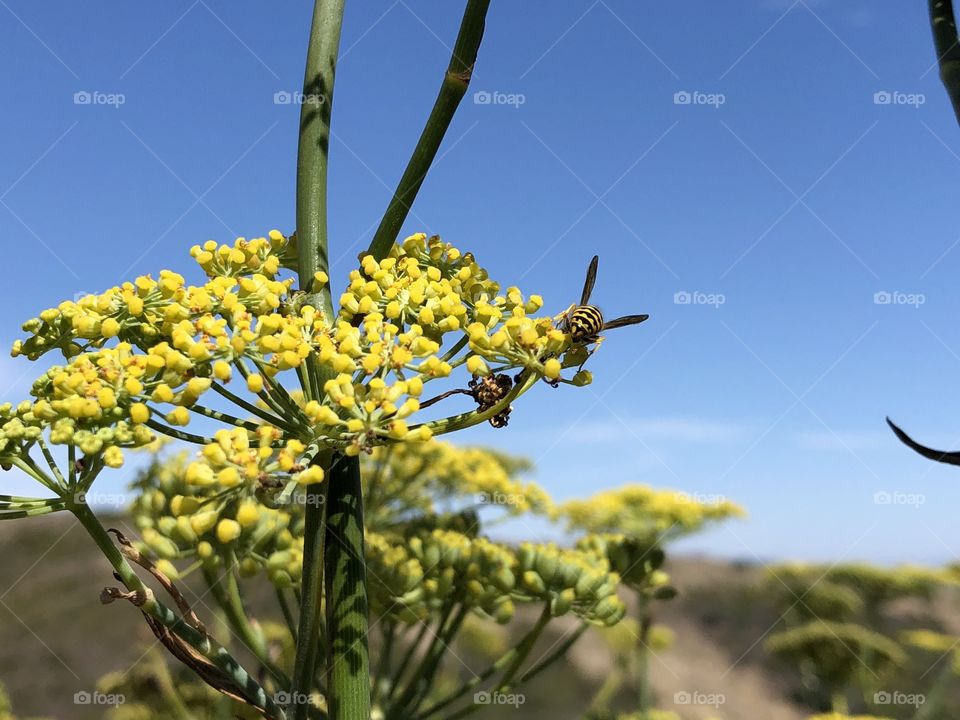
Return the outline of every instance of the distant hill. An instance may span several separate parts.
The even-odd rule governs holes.
[[[77,720],[102,718],[103,707],[74,704],[74,693],[94,691],[96,681],[107,672],[126,670],[142,658],[145,646],[154,640],[134,608],[124,603],[102,606],[97,599],[103,586],[115,584],[109,567],[80,527],[64,514],[0,524],[0,682],[6,685],[18,716]],[[668,569],[682,596],[662,605],[657,621],[670,627],[676,635],[673,646],[652,659],[652,682],[660,707],[677,711],[685,720],[803,720],[810,712],[793,701],[797,682],[765,653],[762,640],[776,623],[777,614],[754,589],[765,573],[760,567],[696,558],[671,558]],[[601,637],[589,632],[575,647],[568,661],[544,674],[526,688],[523,718],[580,718],[588,700],[611,670],[609,653]],[[911,617],[922,616],[951,632],[960,633],[960,602],[943,596],[930,603],[907,605],[898,610]],[[674,706],[675,693],[722,694],[722,706]],[[196,611],[214,629],[212,604],[188,587]],[[104,523],[135,535],[122,516]],[[558,621],[553,634],[541,639],[546,649],[566,626]],[[624,709],[629,708],[629,695],[620,693]],[[495,709],[475,717],[497,718]]]

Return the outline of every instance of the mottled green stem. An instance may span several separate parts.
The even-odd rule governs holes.
[[[146,601],[137,607],[140,611],[156,619],[216,666],[241,690],[248,701],[260,710],[269,720],[285,720],[286,715],[261,686],[230,654],[227,650],[189,624],[155,598],[114,543],[109,534],[86,504],[73,502],[69,505],[69,509],[83,526],[107,559],[125,586],[132,591],[146,593]]]
[[[942,82],[948,93],[959,124],[960,122],[960,47],[952,0],[929,0],[929,5],[931,24],[940,72]]]
[[[364,521],[360,471],[358,459],[338,456],[331,465],[328,478],[326,535],[324,550],[327,639],[327,681],[329,716],[331,720],[370,720],[370,681],[368,647],[368,619],[366,573],[364,554]]]
[[[417,144],[370,245],[369,252],[378,259],[385,257],[392,247],[424,180],[434,160],[455,113],[469,85],[484,30],[486,14],[491,0],[468,0],[451,58],[436,100]]]

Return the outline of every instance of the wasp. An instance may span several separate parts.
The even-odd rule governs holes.
[[[586,345],[597,341],[602,331],[644,322],[649,318],[649,314],[627,315],[606,322],[599,307],[588,304],[596,281],[599,258],[595,254],[589,265],[581,297],[579,304],[572,305],[560,316],[562,329],[569,334],[575,344]]]

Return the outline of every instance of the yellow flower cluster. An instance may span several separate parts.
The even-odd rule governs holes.
[[[71,444],[115,467],[124,461],[120,448],[150,443],[156,432],[210,447],[224,444],[180,429],[199,415],[228,425],[234,445],[239,434],[265,454],[261,431],[270,437],[271,450],[286,447],[287,455],[333,450],[353,455],[408,441],[420,442],[488,419],[495,427],[505,426],[511,403],[539,379],[585,385],[590,375],[582,371],[569,380],[560,377],[564,368],[583,363],[587,348],[574,342],[558,318],[536,316],[544,301],[511,286],[504,294],[473,257],[436,238],[417,233],[394,247],[384,260],[365,255],[351,275],[335,318],[318,311],[315,293],[330,281],[322,271],[316,274],[309,288],[295,289],[289,270],[296,251],[292,240],[273,230],[267,236],[220,245],[213,241],[193,247],[190,253],[207,276],[203,285],[188,285],[183,276],[167,270],[50,308],[23,324],[28,337],[15,343],[12,353],[34,359],[58,348],[68,361],[48,371],[33,386],[34,401],[5,410],[0,440],[9,455],[25,451],[46,430],[55,444]],[[477,456],[472,492],[515,513],[546,508],[547,501],[535,486],[519,487]],[[451,376],[461,366],[469,373],[452,393],[472,396],[475,409],[414,424],[412,417],[448,394],[422,401],[426,383]],[[253,463],[197,464],[191,476],[229,490]],[[310,400],[298,402],[279,376],[293,370]],[[286,456],[282,453],[258,460],[258,475],[273,475]],[[241,412],[208,407],[206,394],[219,396]]]
[[[652,535],[674,536],[695,531],[708,522],[744,516],[743,508],[723,498],[704,498],[673,490],[658,490],[648,486],[632,484],[615,489],[600,492],[585,500],[573,500],[559,506],[556,516],[565,519],[571,527],[598,533],[621,533],[635,537],[646,537]]]
[[[168,576],[177,577],[180,571],[170,561],[193,558],[210,569],[221,566],[227,558],[236,559],[241,574],[252,575],[270,563],[271,576],[280,584],[291,584],[294,576],[299,583],[300,564],[293,561],[293,552],[302,539],[297,518],[287,510],[275,509],[260,501],[247,485],[236,485],[239,479],[231,477],[204,482],[200,478],[212,467],[189,462],[185,452],[163,461],[155,461],[139,478],[136,484],[139,493],[131,510],[142,537],[142,547],[160,559],[159,566]],[[217,445],[223,455],[223,469],[236,467],[227,464],[229,458],[238,459],[242,451],[232,443],[243,444],[239,437],[222,437],[227,448]],[[228,486],[232,483],[239,489],[232,493],[217,492],[215,484],[221,482]],[[257,456],[258,447],[246,456]],[[216,451],[204,450],[212,456]]]
[[[611,571],[606,559],[590,553],[560,548],[553,544],[537,545],[523,542],[518,549],[515,573],[518,578],[517,594],[521,597],[542,599],[547,602],[552,616],[557,617],[572,611],[587,622],[604,625],[612,625],[620,621],[626,612],[626,608],[616,594],[620,575]]]
[[[485,448],[463,447],[439,441],[423,444],[400,444],[378,448],[363,460],[365,511],[368,525],[374,529],[390,527],[400,518],[416,513],[434,514],[440,508],[460,504],[491,506],[511,515],[533,512],[547,514],[552,507],[552,501],[544,490],[532,482],[524,483],[515,476],[528,467],[524,462]]]

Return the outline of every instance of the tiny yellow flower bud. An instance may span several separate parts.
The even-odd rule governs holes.
[[[232,371],[230,365],[225,361],[219,360],[214,362],[212,370],[214,375],[218,380],[227,381],[231,378]]]
[[[135,423],[146,423],[150,416],[149,408],[144,404],[140,403],[136,403],[130,406],[130,418]]]
[[[124,461],[123,454],[120,448],[115,446],[109,446],[104,452],[103,456],[104,464],[113,468],[118,468],[122,466]]]
[[[241,526],[237,521],[229,519],[221,519],[217,525],[216,534],[219,541],[223,544],[227,544],[233,541],[239,537],[241,533]]]
[[[263,377],[258,374],[250,374],[247,379],[247,386],[250,391],[254,393],[262,392],[264,385]]]
[[[544,364],[544,373],[545,377],[551,380],[555,380],[560,377],[560,374],[562,369],[560,361],[555,358],[549,358]]]
[[[101,335],[105,338],[110,338],[114,337],[119,333],[120,327],[119,323],[113,318],[105,318],[101,324]]]
[[[236,519],[242,528],[248,528],[256,524],[259,518],[259,509],[256,502],[248,500],[242,503],[238,509]]]
[[[186,407],[177,407],[167,414],[166,419],[171,425],[175,425],[184,426],[188,424],[190,419],[190,414]]]

